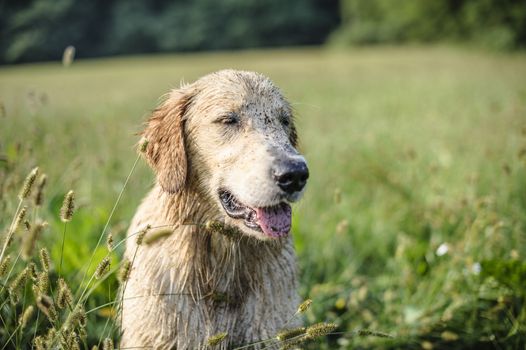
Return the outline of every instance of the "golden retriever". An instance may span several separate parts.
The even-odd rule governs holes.
[[[284,325],[293,326],[294,322],[288,322],[298,306],[295,256],[290,232],[291,222],[291,203],[301,198],[309,174],[305,159],[296,149],[297,137],[290,105],[279,90],[268,78],[254,72],[223,70],[203,77],[195,82],[172,91],[148,120],[143,134],[148,143],[144,151],[145,158],[156,174],[156,184],[140,205],[129,229],[125,257],[133,262],[130,276],[123,288],[121,348],[142,347],[161,349],[190,349],[205,348],[209,337],[221,332],[229,334],[217,348],[225,349],[273,337]],[[148,225],[152,227],[145,236],[155,235],[157,230],[170,228],[174,233],[147,244],[137,245],[136,235]]]

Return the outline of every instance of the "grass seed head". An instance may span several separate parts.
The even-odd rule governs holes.
[[[152,232],[145,237],[144,242],[148,245],[150,245],[154,243],[163,238],[170,236],[174,232],[173,229],[169,228],[165,228],[163,229],[157,230]]]
[[[48,330],[48,332],[45,338],[45,343],[47,348],[49,349],[54,348],[54,344],[57,336],[57,332],[55,328],[51,327]]]
[[[74,46],[70,45],[66,47],[63,53],[62,62],[62,63],[64,67],[68,67],[73,63],[75,56],[75,54],[76,50]]]
[[[7,271],[11,261],[10,255],[7,255],[0,263],[0,277],[3,277]]]
[[[306,331],[306,327],[299,327],[297,328],[285,329],[281,331],[276,335],[276,339],[279,341],[286,341],[299,336],[304,335]]]
[[[371,336],[383,338],[393,338],[393,336],[389,334],[383,332],[375,331],[367,329],[361,329],[357,331],[357,335],[360,336],[364,337],[365,336]]]
[[[286,350],[297,349],[299,345],[307,341],[308,339],[304,335],[302,336],[300,335],[295,338],[292,338],[282,342],[282,347],[281,345],[280,350]]]
[[[24,310],[24,311],[20,319],[19,318],[19,322],[21,329],[24,329],[30,319],[31,319],[34,312],[34,307],[31,305]]]
[[[68,339],[68,343],[70,344],[69,349],[72,350],[80,350],[80,339],[79,335],[75,332],[71,332]]]
[[[28,278],[29,270],[27,266],[26,268],[19,273],[10,285],[8,289],[12,304],[17,304],[19,300],[21,291],[24,288]]]
[[[218,333],[208,338],[207,341],[208,346],[215,346],[219,344],[225,340],[228,335],[228,333],[224,332],[220,332],[222,333]]]
[[[327,335],[332,332],[337,328],[337,325],[333,323],[318,323],[308,327],[306,330],[306,337],[308,340],[312,340]]]
[[[59,334],[60,338],[60,342],[62,349],[75,350],[80,350],[80,348],[79,344],[80,340],[78,334],[72,329],[64,328],[62,329],[61,329]]]
[[[35,298],[35,301],[41,293],[39,288],[38,285],[34,284],[33,283],[32,288],[33,294]]]
[[[137,234],[136,243],[138,245],[142,245],[144,238],[147,233],[151,228],[151,225],[148,225]]]
[[[141,153],[145,153],[149,142],[145,137],[142,137],[139,142],[139,149]]]
[[[205,230],[210,233],[213,234],[217,233],[223,235],[232,239],[235,238],[239,238],[239,231],[236,229],[232,227],[226,226],[222,222],[218,221],[207,220],[204,225]]]
[[[111,252],[113,249],[114,245],[114,241],[112,233],[110,233],[112,232],[108,233],[106,241],[107,249]]]
[[[52,299],[48,296],[44,294],[42,294],[37,297],[36,302],[37,302],[37,306],[48,318],[51,322],[56,322],[58,319],[58,315]],[[49,339],[49,335],[48,333],[48,337]]]
[[[63,278],[59,278],[58,281],[57,305],[57,306],[62,309],[67,307],[71,305],[73,301],[73,296],[69,287]]]
[[[35,182],[35,180],[38,174],[39,169],[40,168],[36,167],[32,169],[32,170],[27,176],[25,180],[22,188],[19,194],[19,199],[22,200],[28,198],[28,197],[31,193],[32,188]]]
[[[22,222],[23,222],[27,212],[27,206],[24,206],[19,212],[16,218],[12,228],[11,233],[15,232],[20,226]]]
[[[86,327],[80,327],[78,330],[78,335],[82,342],[86,342],[88,334],[87,333]]]
[[[95,272],[95,278],[98,279],[102,278],[107,272],[109,269],[110,265],[110,261],[109,257],[105,257],[99,264]]]
[[[207,220],[204,226],[206,230],[213,232],[217,232],[222,230],[223,229],[223,225],[219,222],[217,221]]]
[[[111,338],[105,338],[103,342],[103,350],[114,350],[114,346],[113,341]]]
[[[122,283],[128,280],[131,270],[131,264],[130,260],[126,259],[124,260],[119,272],[119,281]]]
[[[47,176],[46,174],[42,174],[39,179],[37,186],[37,189],[34,198],[34,204],[37,206],[42,206],[43,202],[43,197],[44,193],[43,192],[47,182]]]
[[[61,221],[65,222],[69,222],[71,219],[75,208],[75,204],[74,202],[75,198],[74,191],[70,190],[66,195],[64,199],[60,214]]]
[[[41,266],[44,271],[49,272],[50,265],[50,261],[49,254],[46,248],[45,247],[40,249],[40,258]]]
[[[37,268],[36,269],[36,264],[32,262],[30,262],[27,267],[28,269],[28,275],[33,281],[37,281],[38,277]]]
[[[67,323],[72,326],[81,329],[86,327],[87,322],[86,313],[83,307],[79,305],[75,307],[75,308],[69,315]]]
[[[39,293],[37,294],[43,293],[47,293],[47,292],[49,288],[49,275],[47,271],[43,271],[39,273],[38,272],[37,285],[38,291]]]
[[[310,307],[312,305],[312,301],[311,299],[307,299],[301,303],[298,308],[297,313],[303,313],[307,311]]]
[[[34,349],[37,350],[46,350],[47,348],[44,338],[41,336],[36,336],[33,341]]]

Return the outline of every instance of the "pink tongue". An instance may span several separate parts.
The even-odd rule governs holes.
[[[279,205],[271,207],[261,208],[255,208],[256,212],[257,218],[258,223],[265,234],[271,237],[281,237],[286,235],[289,233],[291,226],[291,207],[287,204],[284,203]]]

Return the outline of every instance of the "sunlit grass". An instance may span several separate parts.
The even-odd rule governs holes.
[[[77,277],[86,266],[136,156],[137,130],[160,96],[183,81],[189,81],[220,68],[252,69],[268,75],[280,86],[295,108],[302,148],[312,172],[305,198],[295,209],[293,227],[299,258],[302,297],[314,299],[313,307],[305,314],[309,322],[327,321],[338,323],[343,334],[330,336],[324,346],[334,348],[354,345],[428,348],[499,344],[511,348],[525,344],[524,282],[519,279],[526,276],[526,58],[525,54],[500,55],[446,48],[422,48],[414,47],[325,51],[310,49],[188,55],[169,55],[77,61],[67,69],[56,63],[0,67],[0,100],[6,113],[0,116],[0,229],[7,230],[18,204],[16,194],[27,173],[37,164],[49,178],[45,204],[40,213],[50,223],[41,240],[49,245],[53,261],[60,261],[63,225],[58,218],[65,192],[74,189],[78,208],[73,220],[68,223],[62,270],[64,277]],[[153,178],[145,163],[139,163],[108,226],[118,242]],[[118,284],[113,276],[96,289],[88,309],[110,302]],[[93,339],[97,339],[113,309],[103,308],[91,313],[90,324]],[[394,335],[393,339],[352,337],[355,329],[370,329]],[[94,261],[100,261],[107,253],[105,246],[95,250]],[[120,256],[121,247],[111,254],[115,267]],[[437,254],[438,246],[447,247],[445,254]]]

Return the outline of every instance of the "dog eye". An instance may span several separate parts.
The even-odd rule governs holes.
[[[239,116],[235,113],[231,112],[233,113],[229,113],[219,118],[216,122],[223,124],[230,125],[234,125],[239,123]]]

